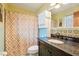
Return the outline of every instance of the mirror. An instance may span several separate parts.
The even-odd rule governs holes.
[[[79,4],[75,3],[69,3],[64,5],[64,4],[59,3],[60,5],[60,7],[59,8],[55,8],[51,9],[51,11],[52,17],[51,15],[52,19],[53,27],[57,27],[55,26],[59,27],[70,28],[76,27],[79,27]]]

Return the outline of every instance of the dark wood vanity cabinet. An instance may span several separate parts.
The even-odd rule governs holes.
[[[50,56],[50,52],[49,51],[45,44],[46,43],[44,43],[40,41],[39,42],[39,56]]]
[[[71,56],[71,55],[55,47],[50,45],[47,43],[41,40],[39,40],[39,56]]]

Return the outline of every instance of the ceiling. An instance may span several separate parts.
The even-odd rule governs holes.
[[[45,7],[46,9],[48,6],[49,9],[50,7],[49,8],[48,5],[50,5],[50,3],[11,3],[20,7],[22,7],[27,8],[35,12],[36,12],[40,9],[38,8],[41,8],[45,6],[47,6],[47,7]],[[74,7],[75,6],[79,5],[79,3],[69,3],[67,4],[61,4],[61,7],[57,9],[54,8],[51,10],[52,14],[56,14],[56,13],[64,11],[69,9],[70,7],[70,9]]]
[[[70,3],[66,4],[61,4],[61,7],[56,9],[54,7],[51,11],[53,15],[54,14],[64,11],[65,13],[65,10],[69,10],[68,11],[74,7],[77,6],[79,6],[79,4],[77,3]]]
[[[47,4],[45,3],[13,3],[13,4],[18,6],[21,7],[28,8],[33,11],[35,12],[36,11],[41,7],[45,5],[43,4]]]

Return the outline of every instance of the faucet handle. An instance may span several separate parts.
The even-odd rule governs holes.
[[[59,31],[58,33],[57,31],[56,35],[60,35]]]

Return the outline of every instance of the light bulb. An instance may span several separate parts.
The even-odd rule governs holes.
[[[60,8],[60,4],[57,4],[55,7],[56,9],[59,8]]]
[[[67,3],[61,3],[64,4],[69,4]]]
[[[50,6],[53,6],[57,3],[51,3]]]

